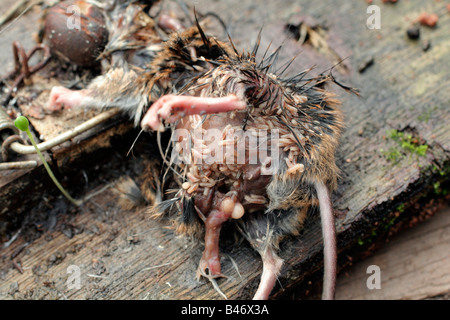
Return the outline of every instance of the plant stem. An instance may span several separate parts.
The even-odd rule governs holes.
[[[29,129],[27,127],[26,132],[31,142],[44,165],[45,168],[50,177],[58,188],[68,200],[72,202],[74,205],[79,206],[83,203],[83,201],[72,198],[59,182],[54,175],[43,155],[37,146],[37,145]]]

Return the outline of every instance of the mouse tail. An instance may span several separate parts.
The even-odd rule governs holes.
[[[337,257],[336,240],[335,221],[331,203],[330,193],[326,185],[322,182],[316,182],[315,185],[319,202],[323,237],[324,241],[324,276],[322,298],[324,300],[330,300],[334,299],[337,268]]]

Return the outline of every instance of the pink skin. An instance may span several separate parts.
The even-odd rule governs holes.
[[[213,278],[224,276],[221,273],[220,259],[219,248],[219,243],[220,231],[222,226],[231,216],[231,212],[227,213],[221,210],[212,210],[208,216],[205,222],[205,247],[198,269],[197,276],[204,275],[207,268],[209,271],[209,276]]]
[[[212,98],[206,97],[178,96],[174,95],[166,95],[156,100],[141,121],[141,127],[144,129],[149,130],[163,131],[164,129],[161,122],[161,118],[169,122],[173,122],[187,115],[201,114],[212,114],[238,110],[242,110],[246,108],[246,103],[239,99],[234,95],[230,95],[223,97]]]
[[[168,15],[164,14],[162,14],[159,19],[158,24],[160,27],[164,29],[169,31],[180,32],[186,29],[184,27],[179,20]]]
[[[238,110],[242,110],[246,108],[246,103],[237,98],[234,94],[223,97],[215,98],[184,96],[166,95],[154,102],[142,120],[141,123],[142,128],[147,129],[164,131],[160,120],[163,119],[169,122],[174,122],[184,116],[196,114],[211,114]],[[57,86],[52,88],[47,105],[46,104],[45,109],[52,112],[61,110],[64,108],[72,108],[82,105],[89,96],[85,90],[71,90],[61,86]]]
[[[336,235],[335,224],[330,195],[328,188],[324,183],[319,181],[314,184],[317,192],[320,208],[324,246],[324,275],[322,297],[323,300],[333,300],[335,295],[335,287],[337,268],[337,258]],[[274,286],[283,262],[270,248],[266,252],[262,253],[263,267],[263,271],[258,289],[254,296],[253,300],[267,300]]]
[[[257,290],[252,300],[267,300],[274,286],[281,269],[283,262],[283,260],[277,256],[273,250],[269,248],[267,251],[262,254],[263,267],[263,271],[259,285]]]
[[[61,86],[57,86],[52,88],[49,98],[48,103],[45,107],[46,110],[53,111],[59,111],[65,108],[72,108],[81,105],[82,101],[86,96],[85,90],[71,90]]]

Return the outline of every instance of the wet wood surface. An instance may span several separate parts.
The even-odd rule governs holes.
[[[279,58],[280,65],[300,53],[288,70],[292,74],[316,65],[313,73],[317,74],[329,69],[341,60],[346,59],[332,72],[340,82],[359,89],[361,96],[357,97],[332,87],[340,96],[346,122],[346,128],[338,155],[338,163],[342,171],[338,189],[333,197],[337,221],[339,254],[339,269],[343,269],[379,249],[392,234],[430,218],[439,207],[448,202],[450,155],[449,71],[450,39],[447,34],[450,17],[443,2],[401,1],[395,4],[374,3],[381,8],[381,29],[366,28],[367,1],[284,1],[282,6],[272,1],[186,1],[200,12],[216,12],[224,20],[236,45],[240,50],[251,49],[262,26],[261,55],[270,42],[272,49],[283,43]],[[121,120],[84,138],[89,148],[78,147],[74,153],[73,142],[64,153],[53,149],[49,154],[71,192],[80,197],[103,189],[80,209],[71,207],[55,191],[41,167],[21,173],[24,181],[13,186],[11,181],[1,186],[3,205],[24,192],[33,199],[21,209],[0,210],[3,242],[0,257],[0,298],[10,299],[222,299],[209,282],[195,279],[195,271],[201,255],[202,245],[176,236],[160,222],[149,220],[144,208],[125,210],[120,207],[114,185],[125,175],[138,179],[139,175],[157,153],[154,147],[154,136],[148,135],[137,144],[131,157],[127,153],[137,134]],[[316,214],[309,218],[301,236],[282,242],[280,256],[286,261],[271,298],[285,299],[318,297],[322,274],[322,256],[320,224]],[[262,266],[258,255],[245,242],[239,245],[223,246],[222,269],[228,277],[217,282],[229,299],[250,299],[258,284]],[[12,55],[7,54],[12,40],[19,36],[26,49],[33,45],[32,37],[39,12],[37,8],[30,11],[0,35],[2,48],[7,48],[0,58],[8,70],[12,69]],[[405,31],[423,11],[439,14],[440,18],[436,28],[422,26],[420,40],[409,40]],[[37,135],[45,135],[56,119],[47,115],[32,119]],[[302,20],[314,29],[313,37],[300,44],[294,32]],[[80,289],[71,289],[67,282],[71,265],[79,269],[81,277]],[[61,125],[78,124],[89,113],[75,116],[82,118],[72,122],[58,121]],[[38,191],[36,186],[44,186],[46,191],[33,198]],[[178,6],[169,3],[175,12],[180,12]],[[293,32],[285,31],[289,23]],[[217,34],[224,33],[217,26]],[[22,104],[22,112],[29,110]],[[58,133],[63,127],[52,129]],[[408,286],[400,281],[397,286]]]

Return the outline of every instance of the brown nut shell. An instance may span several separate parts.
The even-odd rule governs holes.
[[[62,2],[49,9],[45,17],[44,36],[44,42],[49,46],[52,53],[65,61],[84,67],[89,67],[98,63],[97,58],[104,48],[108,40],[108,32],[105,23],[106,22],[100,8],[81,0],[72,0]]]

